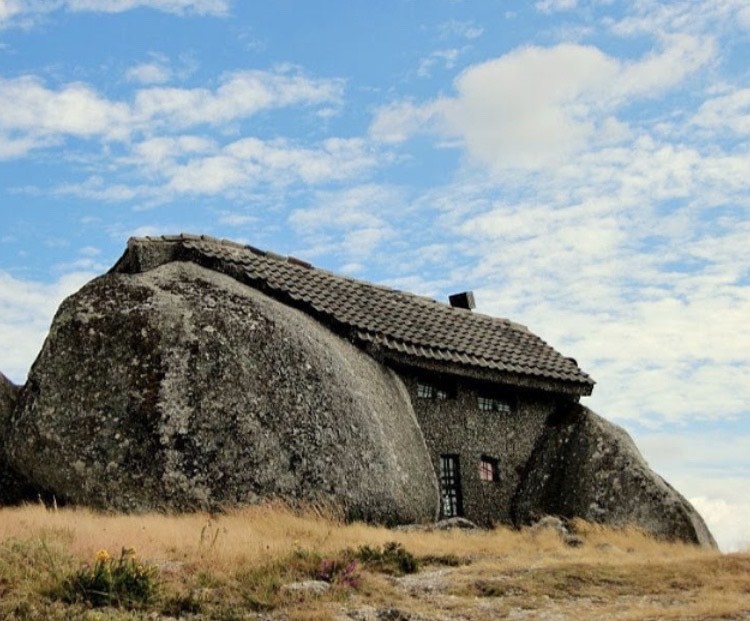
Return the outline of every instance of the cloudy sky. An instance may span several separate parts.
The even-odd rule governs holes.
[[[537,0],[345,0],[249,2],[242,0],[0,0],[0,371],[22,384],[61,298],[115,263],[130,235],[188,232],[210,234],[301,257],[328,269],[442,299],[450,292],[474,289],[480,311],[522,322],[588,371],[599,382],[587,405],[632,432],[648,461],[700,508],[725,551],[750,545],[750,130],[750,7],[745,0]]]

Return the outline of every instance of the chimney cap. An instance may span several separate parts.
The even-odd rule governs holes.
[[[450,295],[449,298],[450,305],[455,308],[461,308],[470,310],[476,307],[473,291],[468,291]]]

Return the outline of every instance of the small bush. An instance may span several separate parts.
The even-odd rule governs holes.
[[[331,584],[357,589],[361,581],[356,561],[344,558],[340,559],[323,559],[320,564],[316,577],[316,579],[322,580]]]
[[[123,548],[118,559],[111,558],[107,550],[100,550],[97,554],[93,565],[86,564],[71,576],[65,579],[62,585],[62,599],[69,603],[84,602],[94,607],[111,606],[129,608],[135,608],[145,606],[152,602],[158,587],[156,567],[137,561],[134,548]]]
[[[194,591],[188,591],[190,592],[173,594],[165,600],[161,606],[161,613],[167,616],[179,618],[185,615],[196,615],[202,612],[204,603],[198,594]]]
[[[368,569],[392,575],[402,575],[416,573],[419,568],[419,563],[416,557],[405,549],[399,542],[388,542],[382,548],[378,546],[371,547],[367,545],[361,546],[354,552],[353,556],[364,564]]]
[[[455,554],[449,553],[451,554],[431,555],[423,555],[418,558],[419,562],[424,565],[438,565],[450,567],[457,567],[472,564],[472,559],[468,557],[461,557]]]

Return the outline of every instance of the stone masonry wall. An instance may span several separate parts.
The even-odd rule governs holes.
[[[437,378],[400,370],[400,374],[405,382],[434,464],[436,474],[440,477],[440,456],[444,454],[458,454],[459,458],[464,517],[483,525],[512,522],[511,502],[520,482],[520,473],[530,457],[545,428],[545,423],[556,407],[556,400],[541,393],[498,392],[498,387],[467,380],[449,385]],[[481,411],[478,405],[478,396],[506,397],[512,407],[511,413]],[[483,455],[497,459],[499,472],[498,481],[485,481],[480,478],[480,462]],[[420,381],[447,388],[449,395],[447,399],[418,397],[418,385]]]

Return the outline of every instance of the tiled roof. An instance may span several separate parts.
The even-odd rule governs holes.
[[[452,307],[431,299],[331,273],[294,258],[281,256],[252,247],[204,236],[179,235],[158,237],[134,238],[129,241],[129,251],[147,250],[148,246],[170,247],[168,260],[188,260],[209,268],[226,273],[314,316],[368,349],[399,361],[472,376],[479,372],[496,376],[508,383],[524,385],[543,385],[553,390],[576,394],[590,394],[594,384],[593,380],[579,368],[574,360],[563,356],[523,326],[507,320]],[[127,252],[114,271],[128,258]]]

